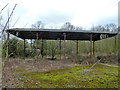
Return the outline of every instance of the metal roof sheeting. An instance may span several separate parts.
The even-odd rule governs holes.
[[[62,40],[64,39],[63,35],[65,32],[66,36],[66,40],[90,40],[90,34],[92,34],[92,40],[96,41],[102,39],[111,37],[117,35],[117,32],[113,32],[99,31],[83,30],[72,30],[56,29],[42,29],[26,28],[15,28],[11,29],[7,29],[6,31],[10,31],[8,32],[20,38],[25,39],[36,39],[37,37],[36,33],[37,34],[38,32],[38,39],[42,39],[53,40],[61,39]]]

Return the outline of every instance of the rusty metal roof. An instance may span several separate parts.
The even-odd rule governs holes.
[[[110,32],[100,31],[84,30],[72,30],[56,29],[42,29],[26,28],[15,28],[11,29],[7,29],[6,31],[10,31],[8,32],[20,38],[25,39],[36,39],[37,37],[37,32],[38,34],[38,39],[54,40],[60,39],[62,40],[64,39],[63,35],[65,32],[66,36],[66,40],[90,40],[90,34],[92,34],[92,40],[95,41],[111,37],[117,35],[117,32]]]

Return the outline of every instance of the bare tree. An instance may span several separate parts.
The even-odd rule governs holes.
[[[61,29],[70,30],[75,30],[75,27],[69,22],[67,22],[64,24],[63,25],[61,28]]]
[[[63,25],[61,28],[61,29],[68,30],[83,30],[83,27],[79,26],[75,26],[70,23],[71,22],[67,22],[64,24]]]
[[[12,16],[17,4],[14,5],[16,6],[14,6],[12,11],[10,15],[8,13],[8,18],[5,24],[6,25],[3,25],[0,23],[0,26],[4,26],[2,28],[1,34],[2,42],[2,46],[3,44],[3,34],[6,38],[6,34],[4,32],[7,28],[8,25],[9,27],[9,22]],[[8,58],[13,52],[9,55],[7,51],[6,52],[6,56],[4,60],[3,59],[2,68],[2,73],[4,71],[4,67],[5,63]],[[8,4],[2,9],[3,10]],[[1,18],[0,22],[1,22],[2,18]],[[7,47],[8,49],[8,44]]]
[[[38,21],[34,24],[32,24],[32,26],[33,28],[42,29],[44,28],[44,23],[43,25],[42,21]]]
[[[75,27],[75,30],[83,30],[83,28],[81,27]]]
[[[111,24],[107,24],[106,23],[105,28],[107,31],[116,32],[117,30],[117,25],[112,23]]]
[[[117,32],[117,25],[112,23],[111,24],[101,25],[99,25],[95,27],[94,28],[95,31],[104,31]],[[94,27],[90,28],[93,29],[93,28]]]

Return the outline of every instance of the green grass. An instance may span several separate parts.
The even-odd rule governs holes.
[[[94,71],[84,71],[84,69],[88,69],[92,66],[90,65],[88,66],[76,66],[72,68],[58,69],[60,70],[53,70],[45,72],[27,72],[23,70],[19,70],[14,72],[14,73],[18,74],[18,77],[15,77],[19,80],[15,83],[19,82],[19,85],[17,87],[34,88],[118,88],[118,68],[114,67],[111,67],[103,65],[96,65],[91,69]]]

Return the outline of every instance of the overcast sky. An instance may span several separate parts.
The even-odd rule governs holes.
[[[12,17],[12,24],[20,17],[19,21],[17,23],[14,27],[19,28],[25,27],[29,27],[37,21],[42,21],[45,25],[47,27],[51,27],[58,28],[66,22],[70,22],[75,26],[81,26],[87,29],[88,29],[94,25],[94,26],[98,25],[102,25],[112,23],[118,24],[118,1],[120,0],[0,0],[0,10],[7,4],[5,3],[9,3],[9,5],[4,10],[1,15],[3,15],[5,19],[7,16],[7,11],[11,12],[15,4],[17,4],[17,6]]]

